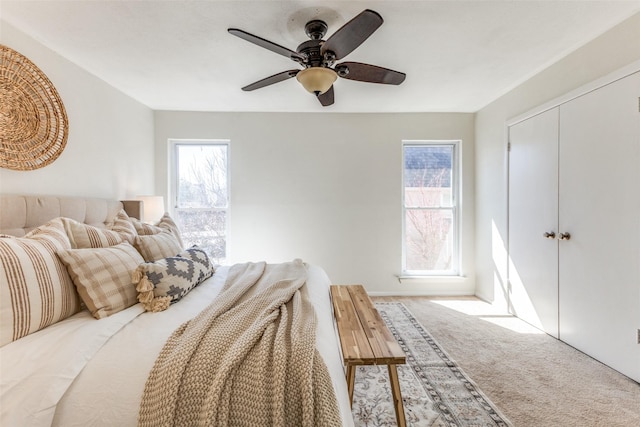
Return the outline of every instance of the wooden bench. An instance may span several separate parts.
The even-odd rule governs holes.
[[[398,426],[404,427],[406,423],[396,365],[406,363],[406,358],[404,353],[379,314],[362,285],[332,285],[330,289],[332,302],[343,356],[343,362],[346,368],[346,378],[350,400],[352,404],[356,366],[361,365],[387,365],[391,386],[394,407]]]

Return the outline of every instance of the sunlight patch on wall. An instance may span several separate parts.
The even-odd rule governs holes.
[[[505,242],[500,233],[494,220],[492,220],[492,258],[494,266],[494,304],[502,305],[507,308],[508,300],[508,290],[507,285],[508,281],[507,260],[508,255]]]

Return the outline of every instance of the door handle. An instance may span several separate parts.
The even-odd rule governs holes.
[[[551,231],[552,232],[546,232],[544,233],[544,237],[548,239],[554,239],[556,236],[555,232]]]
[[[571,236],[570,233],[566,232],[568,233],[560,233],[558,237],[559,240],[570,240]]]

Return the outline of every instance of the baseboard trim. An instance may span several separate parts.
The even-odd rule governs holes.
[[[366,291],[371,296],[457,296],[474,296],[473,294],[465,291],[440,291],[428,290],[424,291],[412,290],[410,291],[405,291],[401,292],[395,291]]]
[[[476,293],[475,296],[486,303],[493,304],[494,300],[494,297],[490,298],[482,293]]]

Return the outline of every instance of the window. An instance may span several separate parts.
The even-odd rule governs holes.
[[[459,233],[458,181],[459,141],[426,141],[414,143],[403,143],[403,273],[410,275],[459,275],[458,237]]]
[[[206,251],[215,263],[223,263],[226,257],[227,223],[229,203],[228,154],[228,141],[196,141],[170,140],[171,156],[171,190],[170,199],[173,203],[173,215],[180,228],[185,245],[197,245]]]

